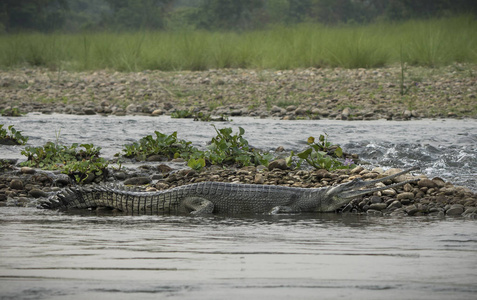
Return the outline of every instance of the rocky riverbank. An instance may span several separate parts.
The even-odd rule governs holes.
[[[437,117],[477,118],[477,65],[455,65],[436,69],[429,68],[407,67],[401,87],[401,69],[397,67],[377,69],[309,69],[280,71],[231,69],[196,72],[171,72],[149,71],[134,73],[122,73],[110,71],[80,72],[54,71],[43,69],[17,69],[0,72],[0,112],[5,115],[32,112],[50,113],[119,115],[132,114],[153,116],[184,111],[221,116],[252,116],[264,118],[299,119],[312,119],[327,118],[343,120],[358,120],[379,119],[400,120]],[[282,165],[278,168],[248,167],[240,169],[211,167],[199,172],[183,168],[171,168],[164,164],[147,164],[134,169],[110,170],[105,182],[119,182],[129,185],[136,185],[148,190],[162,190],[189,183],[204,181],[216,181],[295,186],[309,188],[324,187],[345,182],[357,177],[366,179],[384,176],[391,171],[358,169],[329,172],[322,170],[291,170]],[[456,186],[439,178],[428,179],[420,175],[421,181],[395,189],[390,189],[354,200],[340,211],[377,215],[420,215],[477,217],[477,195],[466,188]],[[34,199],[72,184],[66,175],[25,168],[0,170],[0,206],[34,206]]]
[[[147,71],[135,73],[124,73],[105,70],[86,72],[53,71],[35,68],[0,70],[0,112],[5,115],[32,112],[78,114],[112,114],[116,115],[137,114],[154,116],[182,111],[220,116],[254,116],[263,118],[300,119],[316,119],[325,118],[345,120],[365,120],[378,119],[399,120],[440,117],[451,118],[477,118],[477,65],[455,65],[439,68],[407,67],[402,74],[399,66],[377,69],[338,69],[260,70],[226,69],[195,72],[186,71],[176,72]]]
[[[355,178],[370,179],[384,177],[400,170],[392,169],[384,171],[380,168],[369,170],[359,166],[350,170],[339,170],[332,172],[321,170],[289,170],[282,164],[275,164],[275,168],[267,168],[263,166],[225,169],[212,166],[199,172],[189,169],[174,169],[165,163],[155,165],[143,165],[136,169],[110,170],[106,181],[136,186],[148,191],[163,190],[186,184],[205,181],[214,181],[238,183],[267,184],[309,188],[325,188],[332,185],[344,183]],[[477,194],[464,187],[458,187],[440,178],[427,178],[423,175],[408,175],[395,178],[392,182],[399,182],[413,178],[420,178],[416,183],[410,183],[398,188],[391,188],[352,200],[349,204],[341,208],[338,212],[364,214],[378,216],[461,216],[472,219],[477,219]],[[0,206],[35,206],[36,198],[47,197],[50,192],[57,191],[72,184],[69,177],[60,173],[47,172],[24,167],[5,170],[0,174]]]

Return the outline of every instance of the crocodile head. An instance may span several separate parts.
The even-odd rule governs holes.
[[[363,188],[372,186],[377,183],[386,181],[407,173],[411,171],[419,169],[418,167],[413,167],[389,176],[373,180],[364,181],[361,179],[355,179],[349,182],[342,184],[330,187],[326,190],[321,200],[320,211],[324,212],[328,212],[336,210],[348,203],[354,198],[363,195],[404,185],[408,183],[418,181],[418,178],[412,179],[389,185],[364,189]]]

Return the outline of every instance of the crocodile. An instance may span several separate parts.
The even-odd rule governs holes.
[[[417,178],[403,181],[397,183],[364,189],[378,183],[388,181],[418,168],[413,167],[389,176],[372,180],[364,180],[357,178],[351,181],[334,186],[318,188],[303,188],[272,185],[240,184],[217,182],[202,182],[185,185],[162,191],[147,192],[118,185],[109,185],[75,186],[63,189],[40,202],[38,207],[49,209],[73,209],[106,207],[120,211],[127,215],[190,214],[194,215],[215,214],[245,214],[249,213],[260,214],[267,213],[271,214],[309,212],[332,212],[342,207],[356,197],[374,192],[396,187],[419,180]]]

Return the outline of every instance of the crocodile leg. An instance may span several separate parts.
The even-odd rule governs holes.
[[[183,207],[193,215],[201,215],[212,214],[214,209],[214,204],[210,201],[204,198],[200,197],[188,197],[184,199],[182,203]]]
[[[287,206],[275,206],[270,210],[269,214],[272,215],[281,214],[294,213],[297,211],[294,211],[291,207]]]

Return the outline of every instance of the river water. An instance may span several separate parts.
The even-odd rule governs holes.
[[[304,149],[308,136],[318,137],[322,134],[327,133],[331,142],[342,146],[346,152],[359,154],[361,159],[382,167],[397,167],[401,168],[419,165],[422,172],[431,177],[438,176],[460,185],[467,186],[477,193],[477,119],[459,120],[448,119],[444,120],[388,121],[381,120],[371,121],[341,121],[331,120],[301,121],[288,121],[268,119],[259,119],[248,117],[239,117],[230,122],[214,122],[216,128],[231,127],[237,132],[239,126],[245,128],[245,137],[251,145],[265,151],[273,150],[282,145],[287,151]],[[29,146],[42,146],[49,141],[70,145],[74,143],[91,143],[102,148],[102,157],[111,158],[127,144],[137,141],[141,138],[157,131],[168,134],[178,131],[178,138],[190,141],[197,147],[204,147],[216,134],[210,123],[193,121],[192,119],[172,119],[166,116],[160,117],[129,116],[119,117],[61,115],[30,114],[24,118],[1,117],[0,123],[14,125],[17,130],[22,130],[24,135],[29,136]],[[20,153],[24,146],[0,146],[0,158],[16,158],[22,160],[27,158]]]
[[[240,299],[244,297],[255,299],[273,298],[280,299],[474,299],[477,292],[477,222],[460,218],[441,219],[422,217],[396,218],[326,214],[192,218],[188,217],[145,216],[137,217],[95,215],[87,212],[81,215],[25,208],[2,208],[0,212],[0,299],[84,299],[88,297],[107,299],[153,298],[186,299]],[[267,151],[281,145],[287,150],[300,150],[308,137],[328,133],[330,140],[373,164],[386,167],[403,167],[419,164],[426,175],[442,177],[477,191],[475,179],[477,166],[477,120],[430,120],[399,122],[379,121],[344,122],[327,120],[307,121],[289,121],[236,118],[231,123],[216,123],[216,127],[243,127],[250,144]],[[93,143],[102,147],[103,156],[111,158],[121,147],[157,130],[167,134],[177,131],[179,138],[189,140],[200,148],[216,134],[209,123],[163,117],[114,117],[29,114],[26,118],[2,118],[0,123],[11,125],[30,137],[29,145],[38,146],[57,140],[64,144],[79,143]],[[0,146],[0,158],[23,158],[19,153],[23,147]]]

